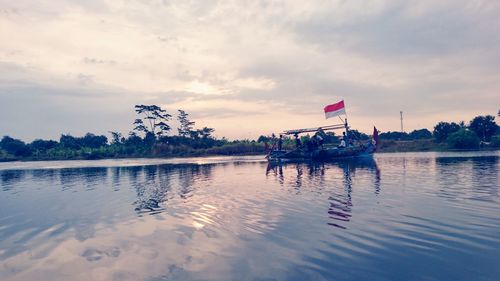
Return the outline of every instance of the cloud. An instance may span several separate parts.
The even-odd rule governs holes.
[[[85,57],[83,60],[84,63],[87,64],[97,64],[112,65],[116,64],[116,61],[112,60],[107,60],[92,58]]]
[[[374,122],[389,131],[399,128],[398,111],[403,110],[407,116],[407,128],[431,127],[439,120],[467,120],[478,114],[493,114],[497,111],[500,86],[500,39],[496,35],[500,29],[500,4],[493,1],[391,1],[385,0],[363,1],[285,1],[263,2],[229,1],[84,1],[57,0],[42,4],[35,1],[1,1],[0,24],[4,27],[0,31],[0,94],[16,118],[36,123],[35,117],[18,114],[25,105],[16,95],[30,94],[32,98],[45,97],[31,108],[40,115],[49,110],[59,117],[50,119],[51,124],[42,135],[56,136],[67,128],[83,127],[81,120],[86,118],[81,102],[97,116],[109,116],[110,112],[120,112],[115,118],[109,117],[106,127],[127,129],[130,108],[137,103],[158,103],[173,111],[178,108],[186,109],[203,124],[218,129],[219,134],[241,137],[280,130],[284,127],[309,126],[323,123],[322,108],[326,104],[345,98],[353,125],[367,131]],[[2,119],[0,127],[4,133],[30,138],[36,136],[21,126],[10,126]],[[103,126],[95,119],[96,130],[105,131]],[[237,124],[249,124],[243,128]]]

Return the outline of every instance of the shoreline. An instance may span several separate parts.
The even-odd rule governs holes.
[[[192,158],[215,157],[239,157],[265,155],[265,153],[246,153],[224,154],[195,154],[197,153],[189,155],[180,155],[160,156],[142,155],[120,156],[114,157],[92,158],[91,159],[82,157],[70,158],[22,158],[0,159],[0,163],[21,162],[32,162],[55,161],[88,161],[111,160],[134,159],[149,159],[153,160],[164,159],[166,160],[171,159],[185,159]],[[427,152],[456,152],[454,153],[466,152],[498,151],[500,148],[480,148],[478,149],[441,149],[419,150],[386,150],[378,151],[374,154],[408,153]]]

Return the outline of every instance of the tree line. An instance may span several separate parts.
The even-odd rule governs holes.
[[[274,137],[261,135],[257,140],[241,140],[229,141],[224,138],[216,138],[213,134],[215,130],[209,127],[196,128],[195,123],[186,111],[179,109],[176,116],[179,125],[177,131],[173,134],[171,123],[173,116],[164,109],[156,105],[140,105],[134,107],[137,117],[132,123],[133,127],[126,137],[119,132],[110,131],[110,137],[88,133],[81,137],[76,137],[69,134],[62,134],[58,141],[37,139],[29,143],[5,135],[0,141],[0,160],[32,159],[36,160],[55,159],[92,159],[122,157],[158,157],[220,154],[227,155],[264,153]],[[398,141],[413,141],[428,140],[438,145],[445,146],[449,148],[464,149],[478,148],[482,145],[488,145],[492,147],[500,147],[499,127],[495,122],[495,117],[488,115],[475,117],[468,124],[442,121],[435,125],[432,132],[427,129],[420,129],[409,132],[383,132],[378,135],[383,142]],[[356,130],[350,130],[350,135],[356,139],[363,140],[369,139],[368,135]],[[326,136],[325,143],[335,143],[340,140],[334,133],[330,132]],[[293,140],[285,138],[284,147],[293,147]],[[307,141],[308,136],[304,136],[302,141]]]
[[[173,116],[164,109],[156,105],[145,105],[141,104],[134,107],[137,117],[132,123],[133,129],[125,136],[115,131],[110,131],[110,138],[104,135],[96,135],[92,133],[88,133],[81,137],[76,137],[69,134],[62,134],[58,141],[37,139],[29,144],[5,135],[0,142],[0,160],[31,159],[91,159],[123,157],[183,156],[190,155],[253,153],[261,153],[264,146],[254,141],[244,140],[229,141],[224,138],[216,138],[213,134],[215,130],[209,127],[196,128],[194,123],[186,111],[179,109],[176,117],[179,124],[176,134],[172,134],[171,123]]]
[[[435,125],[432,132],[426,129],[415,130],[409,133],[403,132],[385,132],[380,134],[379,136],[381,140],[401,140],[405,141],[416,140],[428,140],[430,139],[439,144],[444,144],[451,148],[460,149],[471,149],[489,145],[489,146],[496,147],[500,146],[500,140],[497,135],[499,134],[499,127],[495,121],[495,117],[490,115],[484,116],[477,116],[474,118],[467,124],[463,121],[458,123],[441,121]]]

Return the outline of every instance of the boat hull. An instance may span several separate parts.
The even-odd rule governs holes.
[[[326,161],[345,158],[360,157],[366,157],[372,156],[376,149],[376,148],[373,144],[369,143],[370,144],[346,147],[342,148],[336,147],[320,147],[316,149],[310,151],[305,149],[297,149],[289,151],[279,150],[275,150],[270,152],[267,157],[268,161],[287,160],[295,160],[299,161],[304,160],[311,160]]]

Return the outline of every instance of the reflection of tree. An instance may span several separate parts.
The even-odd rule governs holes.
[[[438,196],[453,200],[460,199],[468,199],[472,198],[476,199],[489,201],[498,196],[498,157],[494,156],[486,157],[440,157],[436,158],[436,175],[439,188],[437,192]]]
[[[200,180],[209,179],[211,176],[212,165],[162,165],[158,166],[148,166],[143,168],[144,178],[142,181],[140,178],[140,174],[136,174],[132,183],[136,190],[137,195],[137,199],[134,203],[136,211],[140,213],[147,212],[155,212],[163,210],[163,203],[174,198],[177,194],[180,198],[185,199],[190,198],[198,185],[195,183]],[[173,191],[177,187],[177,192]]]
[[[191,196],[194,189],[194,182],[196,178],[200,175],[200,166],[196,165],[197,166],[186,165],[179,169],[179,179],[180,183],[179,194],[181,198],[186,199]]]
[[[39,170],[33,170],[32,173],[32,177],[35,179],[42,179],[47,181],[52,182],[55,180],[56,180],[58,174],[56,169],[41,169]]]
[[[105,183],[107,176],[107,168],[101,168],[82,168],[60,169],[59,172],[59,179],[63,190],[69,189],[78,183],[85,181],[85,185],[87,189],[92,189],[100,183]]]
[[[483,157],[479,158],[472,158],[472,181],[476,188],[473,189],[473,194],[474,192],[476,198],[480,198],[483,200],[493,200],[493,198],[499,196],[498,191],[499,184],[498,179],[498,157]]]
[[[381,186],[381,172],[373,158],[362,158],[358,159],[350,159],[341,161],[329,162],[282,163],[281,162],[269,163],[266,170],[266,175],[273,175],[278,178],[279,185],[285,185],[286,181],[284,179],[283,167],[290,166],[295,171],[296,176],[291,177],[288,185],[295,188],[298,195],[301,188],[304,184],[304,171],[307,170],[307,178],[306,182],[313,187],[315,191],[322,191],[327,183],[326,179],[328,169],[333,173],[340,169],[342,173],[342,179],[341,184],[343,188],[340,192],[335,190],[329,191],[328,200],[330,204],[328,211],[329,216],[332,220],[346,222],[350,221],[352,208],[353,208],[352,200],[353,180],[356,176],[357,170],[367,171],[373,174],[373,178],[374,194],[379,195]],[[330,222],[327,224],[341,228],[346,228],[337,222]]]
[[[179,182],[180,180],[179,196],[184,199],[186,199],[192,196],[196,186],[196,181],[201,180],[206,180],[211,178],[211,170],[213,165],[187,165],[179,167]]]
[[[167,195],[171,188],[170,182],[168,176],[161,176],[169,173],[165,168],[160,175],[159,170],[159,166],[150,166],[142,167],[143,176],[143,180],[139,180],[140,174],[134,174],[134,182],[132,183],[136,190],[137,195],[137,199],[134,203],[136,211],[140,213],[144,212],[161,211],[160,203],[167,201]]]
[[[4,171],[0,171],[0,180],[2,185],[2,189],[5,191],[12,189],[15,184],[21,181],[25,178],[26,174],[27,173],[23,170],[8,170]]]
[[[112,185],[114,189],[114,191],[118,191],[120,188],[121,180],[121,176],[122,176],[120,171],[121,171],[119,167],[113,167],[115,168],[111,168],[112,174]]]

